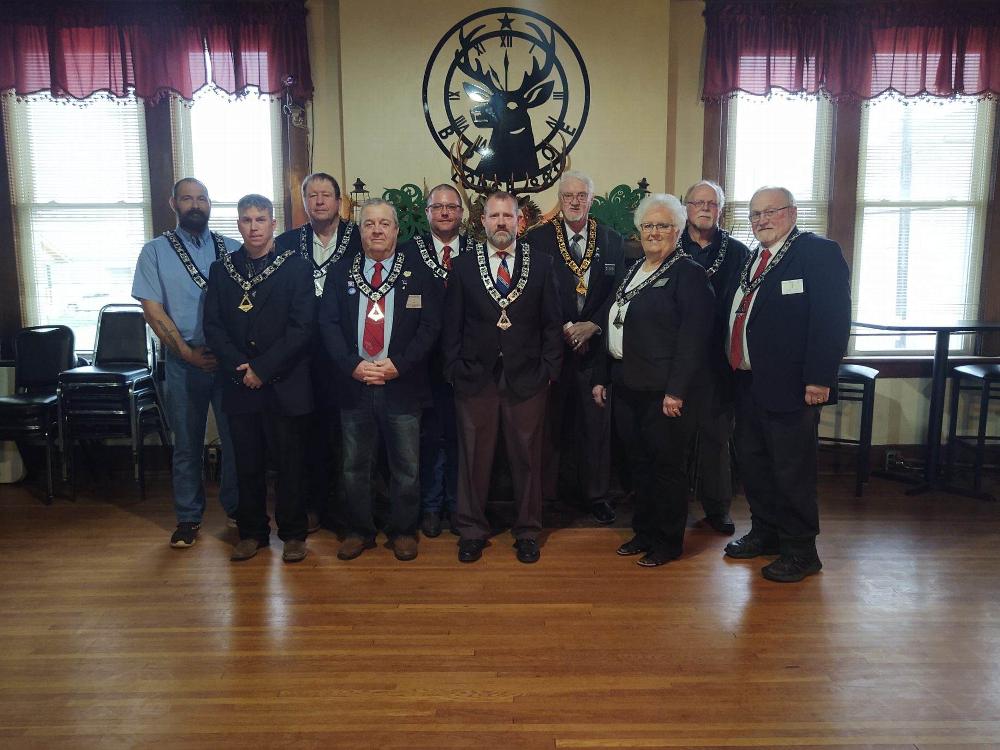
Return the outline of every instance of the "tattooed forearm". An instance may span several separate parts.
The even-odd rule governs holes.
[[[185,343],[173,323],[167,318],[155,317],[152,322],[152,326],[163,344],[173,353],[179,357],[183,358],[183,351],[182,347]]]

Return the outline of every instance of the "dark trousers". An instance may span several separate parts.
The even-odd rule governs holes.
[[[240,414],[229,414],[229,419],[235,456],[239,493],[239,502],[236,515],[240,539],[257,539],[260,543],[267,543],[270,533],[269,518],[266,513],[268,449],[272,450],[277,472],[275,514],[279,538],[284,541],[306,538],[307,524],[303,477],[304,437],[308,416],[286,416],[270,411]]]
[[[502,386],[503,380],[501,375],[501,386],[490,382],[475,396],[456,395],[455,401],[458,432],[459,461],[457,495],[457,526],[462,540],[485,540],[491,534],[485,511],[488,496],[498,431],[502,427],[513,482],[517,515],[512,532],[516,539],[536,539],[541,530],[542,502],[542,447],[547,388],[527,399],[520,401],[513,400]]]
[[[545,498],[573,499],[579,504],[586,506],[605,500],[609,492],[611,416],[608,409],[599,407],[592,398],[593,369],[581,367],[580,358],[567,349],[558,381],[551,386],[548,401],[543,448],[543,492]]]
[[[707,383],[702,392],[698,394],[694,408],[695,428],[692,444],[696,495],[706,515],[727,515],[732,507],[733,485],[730,447],[734,426],[734,410],[732,405],[719,403],[717,388]]]
[[[819,531],[817,496],[817,436],[820,408],[811,406],[789,412],[773,412],[762,408],[752,396],[752,373],[740,371],[737,375],[737,398],[735,442],[741,475],[751,511],[752,527],[755,532],[778,540],[782,553],[815,556],[815,538]]]
[[[341,464],[341,431],[339,407],[325,407],[315,411],[308,417],[307,438],[305,446],[307,510],[316,513],[323,524],[329,526],[338,526],[343,524],[343,509],[339,496]]]
[[[612,407],[617,434],[625,443],[628,453],[630,470],[635,489],[633,523],[634,534],[652,549],[674,557],[681,555],[687,519],[687,493],[686,452],[692,417],[686,414],[679,417],[666,417],[662,410],[664,393],[632,390],[619,383],[612,385]]]
[[[425,513],[453,513],[456,508],[456,494],[458,467],[458,450],[454,394],[452,386],[444,382],[432,382],[433,407],[425,408],[422,415],[420,434],[420,468],[421,510]]]
[[[343,433],[343,483],[348,534],[372,541],[377,533],[374,513],[372,483],[372,470],[378,456],[380,440],[384,445],[388,461],[390,506],[385,532],[390,537],[414,535],[419,521],[419,451],[420,419],[419,406],[413,411],[396,411],[387,406],[384,387],[372,386],[364,389],[361,401],[350,408],[340,407]]]

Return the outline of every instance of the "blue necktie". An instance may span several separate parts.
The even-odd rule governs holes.
[[[508,253],[499,251],[498,255],[501,260],[497,273],[495,285],[502,295],[506,295],[510,289],[511,283],[511,278],[507,258]]]

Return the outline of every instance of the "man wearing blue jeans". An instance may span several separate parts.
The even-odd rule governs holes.
[[[208,406],[212,404],[222,448],[220,501],[228,517],[234,518],[238,502],[237,482],[228,422],[221,409],[222,383],[218,376],[216,358],[205,345],[203,325],[204,298],[209,268],[214,261],[238,249],[241,243],[208,231],[211,204],[206,187],[195,178],[183,178],[174,185],[170,205],[177,217],[177,228],[145,244],[138,259],[131,295],[141,303],[146,319],[166,349],[166,405],[168,422],[173,435],[172,479],[177,526],[169,541],[173,548],[187,548],[195,543],[205,509],[205,492],[202,480],[202,467]]]

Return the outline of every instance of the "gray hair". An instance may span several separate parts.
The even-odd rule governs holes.
[[[238,215],[242,215],[245,210],[249,208],[254,208],[267,211],[272,220],[274,217],[274,209],[272,201],[268,198],[259,194],[248,194],[239,199],[237,206]]]
[[[693,184],[687,191],[684,196],[684,203],[688,202],[690,196],[697,188],[705,186],[712,188],[715,191],[720,211],[724,206],[726,201],[723,189],[719,184],[712,180],[704,179]]]
[[[559,183],[559,190],[561,191],[564,184],[567,180],[574,179],[580,181],[586,184],[588,193],[593,196],[595,190],[594,183],[590,176],[578,170],[570,170],[562,173]]]
[[[398,228],[398,216],[395,205],[390,202],[380,198],[372,198],[363,202],[360,207],[359,218],[364,215],[365,208],[381,206],[388,206],[391,211],[394,222]]]
[[[684,227],[687,217],[686,211],[679,199],[672,195],[664,193],[655,193],[648,195],[640,201],[634,213],[634,225],[638,229],[646,214],[654,208],[664,208],[673,216],[673,222],[679,230]]]
[[[750,202],[751,204],[758,194],[768,191],[775,191],[781,193],[789,206],[795,206],[797,205],[793,194],[787,188],[779,186],[762,186],[755,191],[751,197]]]

